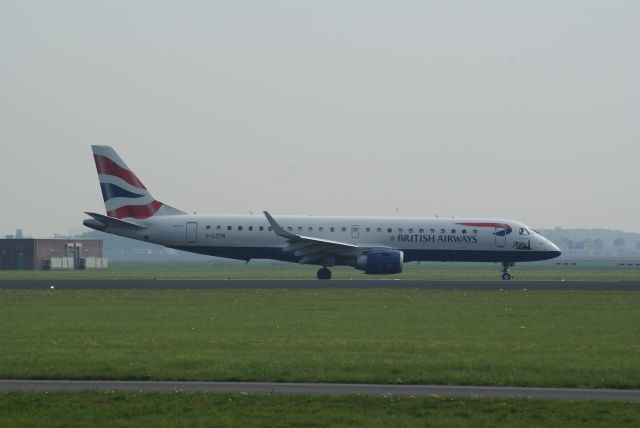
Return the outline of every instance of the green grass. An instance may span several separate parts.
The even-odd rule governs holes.
[[[14,393],[0,395],[0,420],[4,426],[30,426],[63,427],[86,426],[135,427],[143,426],[164,427],[188,426],[253,427],[324,427],[328,426],[407,427],[563,427],[600,427],[605,426],[636,427],[640,425],[640,408],[639,404],[610,402],[573,402],[508,399],[475,399],[373,397],[359,396],[337,397],[267,396],[231,394],[181,393],[150,393],[77,392],[73,393]]]
[[[35,279],[50,280],[135,279],[315,279],[317,267],[290,264],[257,262],[248,264],[221,264],[199,263],[177,264],[115,264],[105,271],[0,271],[0,280],[31,280]],[[498,264],[484,263],[480,264],[468,263],[425,263],[418,265],[413,263],[405,265],[403,274],[388,276],[366,275],[360,271],[347,267],[332,268],[334,279],[378,279],[382,278],[436,280],[500,280],[500,268]],[[512,271],[514,280],[562,280],[627,281],[640,281],[640,266],[620,266],[615,264],[595,263],[587,263],[574,266],[559,266],[547,263],[517,264]]]
[[[0,378],[99,379],[163,379],[411,383],[640,388],[640,329],[640,292],[505,292],[408,290],[280,290],[0,290]]]

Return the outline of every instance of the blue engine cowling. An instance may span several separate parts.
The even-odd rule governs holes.
[[[363,270],[367,274],[394,274],[402,272],[403,262],[403,252],[395,250],[375,250],[362,255],[357,258],[357,269]]]

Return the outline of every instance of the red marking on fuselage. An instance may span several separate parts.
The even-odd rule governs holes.
[[[455,223],[462,226],[466,226],[485,227],[502,227],[508,228],[512,227],[510,226],[506,223]]]
[[[510,225],[504,223],[482,222],[466,222],[462,223],[457,223],[455,224],[473,227],[485,227],[504,228],[510,228]]]

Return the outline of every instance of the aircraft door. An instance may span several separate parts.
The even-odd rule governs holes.
[[[502,248],[506,246],[506,227],[495,227],[495,241],[496,247]]]
[[[198,223],[196,222],[187,222],[186,225],[186,238],[187,242],[196,242],[197,240],[197,231]]]
[[[351,230],[352,239],[353,238],[359,238],[359,226],[357,225],[352,225]]]

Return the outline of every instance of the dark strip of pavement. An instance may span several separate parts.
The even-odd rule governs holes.
[[[622,281],[618,282],[594,281],[433,281],[411,280],[332,280],[328,281],[316,280],[196,280],[155,279],[157,280],[0,280],[0,289],[159,289],[414,289],[437,290],[494,290],[559,291],[640,291],[640,281]]]
[[[70,391],[169,392],[204,392],[227,393],[272,394],[313,395],[338,396],[342,395],[403,396],[479,397],[486,398],[528,398],[562,400],[610,400],[634,402],[640,402],[640,390],[564,388],[514,387],[478,386],[353,384],[317,383],[240,382],[146,381],[47,380],[0,380],[0,392],[4,393],[20,391],[41,392]]]

